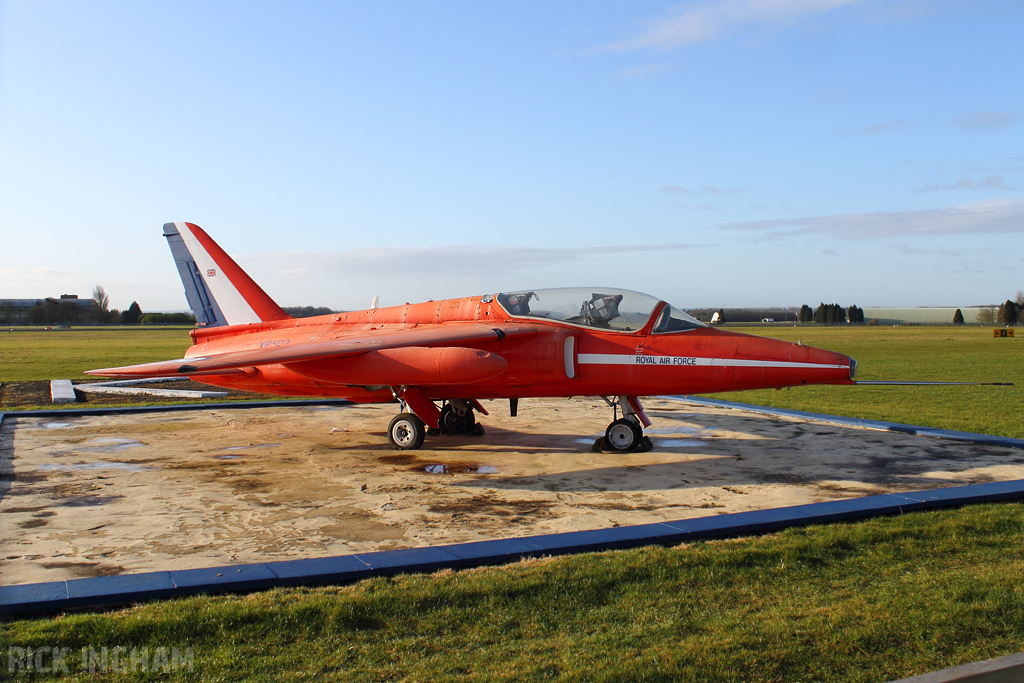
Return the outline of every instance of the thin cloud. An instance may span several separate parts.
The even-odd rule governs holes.
[[[659,75],[679,68],[681,64],[675,63],[666,63],[662,64],[650,64],[633,68],[623,69],[613,72],[612,77],[624,80],[637,80],[654,77]]]
[[[386,272],[400,272],[406,275],[456,274],[460,276],[484,276],[505,275],[538,268],[549,268],[599,255],[698,249],[706,245],[664,243],[653,245],[622,245],[599,247],[576,247],[558,248],[463,246],[372,248],[325,252],[300,251],[277,254],[261,254],[240,258],[246,265],[277,276],[297,279],[328,275],[340,275],[376,276]]]
[[[958,117],[955,121],[956,125],[963,128],[991,131],[1005,130],[1015,124],[1022,116],[1021,112],[1009,113],[993,111],[978,111]]]
[[[28,268],[18,267],[8,267],[6,268],[0,268],[0,277],[7,278],[23,279],[34,278],[58,278],[71,276],[77,274],[72,271],[47,267]]]
[[[914,125],[910,122],[905,120],[896,120],[872,125],[862,128],[842,132],[839,134],[845,136],[866,135],[875,135],[908,129]]]
[[[912,247],[906,244],[901,243],[893,246],[892,250],[896,251],[902,254],[909,255],[941,255],[955,257],[963,256],[961,252],[953,250],[943,249],[938,250],[932,249],[925,249],[917,247]]]
[[[910,255],[919,255],[925,253],[924,249],[917,248],[904,244],[897,244],[899,245],[894,245],[893,250],[897,251],[903,254]]]
[[[938,191],[967,190],[981,189],[988,190],[1013,190],[1010,186],[1006,185],[1001,176],[995,175],[991,175],[978,181],[968,177],[961,178],[951,183],[939,183],[926,185],[918,190],[919,192]]]
[[[651,50],[669,51],[690,45],[712,41],[723,35],[748,26],[756,26],[765,28],[791,25],[803,19],[826,13],[860,0],[715,0],[710,2],[681,4],[673,6],[665,16],[645,22],[639,35],[605,47],[610,51]]]
[[[745,222],[717,226],[720,230],[760,232],[772,237],[788,235],[815,234],[831,236],[837,239],[872,239],[906,235],[939,235],[993,233],[1024,233],[1024,199],[982,201],[964,205],[938,209],[896,212],[882,212]]]
[[[711,185],[707,185],[696,190],[683,187],[677,184],[660,186],[659,191],[687,196],[700,196],[711,195],[715,196],[731,194],[738,194],[746,192],[747,188],[721,188]]]

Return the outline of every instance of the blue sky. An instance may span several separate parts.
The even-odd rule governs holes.
[[[685,308],[837,303],[862,307],[997,304],[1024,287],[1024,40],[1024,4],[1013,0],[779,0],[492,2],[144,2],[9,0],[0,4],[0,298],[38,297],[105,287],[117,309],[137,300],[145,311],[187,307],[160,229],[166,221],[187,220],[203,226],[280,304],[364,308],[378,294],[383,305],[526,288],[601,284],[649,292]]]

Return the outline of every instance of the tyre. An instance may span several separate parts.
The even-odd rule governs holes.
[[[400,450],[415,450],[422,446],[426,433],[425,423],[413,413],[401,413],[391,420],[388,430],[388,438],[393,447]]]
[[[605,437],[606,443],[612,450],[624,452],[630,450],[635,447],[642,437],[642,431],[639,425],[631,420],[624,418],[620,418],[611,423],[606,430]]]
[[[472,434],[475,423],[475,419],[474,412],[470,409],[460,416],[451,404],[446,404],[442,409],[439,423],[442,434]]]

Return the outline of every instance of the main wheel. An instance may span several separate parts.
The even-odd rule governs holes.
[[[471,434],[475,425],[475,419],[474,412],[470,409],[460,416],[450,403],[442,408],[439,424],[443,434]]]
[[[421,447],[425,438],[426,430],[424,422],[413,413],[401,413],[391,420],[388,430],[388,439],[395,448],[401,450],[414,450]]]
[[[626,418],[620,418],[611,423],[606,430],[605,437],[606,442],[609,447],[616,451],[628,451],[635,447],[643,436],[641,427],[636,423]]]

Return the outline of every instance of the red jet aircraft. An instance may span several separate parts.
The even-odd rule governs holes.
[[[837,352],[711,328],[665,302],[638,292],[600,287],[526,290],[295,319],[288,315],[197,225],[180,222],[163,226],[199,327],[190,332],[194,344],[181,359],[88,371],[93,375],[123,378],[182,376],[220,387],[284,395],[339,397],[356,402],[401,402],[401,411],[388,426],[388,440],[398,449],[419,449],[427,433],[483,434],[473,411],[487,415],[479,399],[509,398],[511,415],[516,416],[519,398],[601,396],[614,410],[600,448],[621,452],[651,448],[642,428],[651,425],[640,403],[639,396],[706,393],[819,384],[852,384],[857,362]]]

